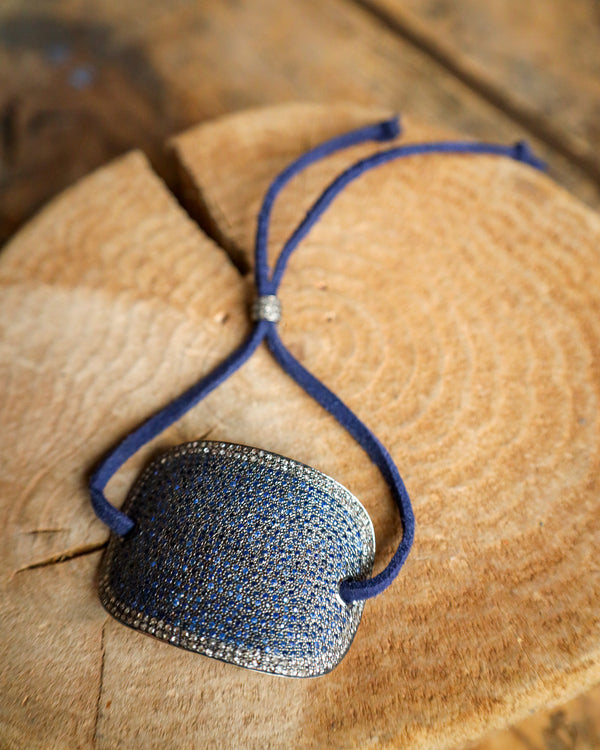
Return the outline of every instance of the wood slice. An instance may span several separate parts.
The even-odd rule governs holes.
[[[447,747],[513,721],[544,703],[566,698],[598,679],[598,484],[599,218],[541,175],[508,160],[489,157],[430,157],[391,164],[364,176],[341,196],[294,256],[283,286],[282,336],[294,353],[352,406],[392,451],[413,497],[418,525],[416,546],[398,582],[367,606],[351,652],[331,674],[314,680],[288,680],[251,672],[182,651],[125,628],[107,616],[95,597],[96,570],[107,530],[93,517],[85,487],[86,475],[101,455],[129,430],[221,360],[247,332],[248,281],[189,218],[136,152],[91,175],[52,203],[14,239],[0,259],[3,332],[0,359],[3,419],[0,433],[2,541],[0,645],[0,738],[9,747],[412,747]],[[361,498],[374,521],[378,544],[377,569],[384,566],[401,535],[397,515],[382,479],[356,443],[276,366],[262,347],[242,370],[124,467],[109,486],[110,499],[119,505],[136,473],[159,448],[204,436],[262,446],[325,470]],[[234,255],[237,264],[251,264],[250,247],[257,206],[271,177],[296,154],[326,137],[381,115],[348,108],[286,107],[234,116],[193,130],[173,143],[186,181],[186,201]],[[326,181],[372,145],[318,164],[288,187],[275,212],[272,236],[274,251]],[[405,141],[429,137],[433,130],[408,123]]]

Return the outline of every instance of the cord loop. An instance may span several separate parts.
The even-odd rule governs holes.
[[[346,580],[340,586],[340,595],[345,602],[367,599],[381,593],[395,579],[409,554],[414,537],[415,521],[409,496],[392,457],[371,430],[331,391],[294,358],[279,337],[276,326],[281,317],[281,305],[276,295],[290,256],[344,188],[367,171],[397,159],[430,154],[476,154],[508,157],[542,170],[545,164],[534,156],[525,142],[509,146],[468,141],[447,141],[405,145],[379,151],[354,163],[331,182],[313,204],[284,246],[271,273],[267,261],[267,248],[271,213],[275,200],[285,185],[295,176],[311,164],[347,147],[370,141],[386,141],[394,138],[401,132],[398,117],[331,138],[299,157],[277,176],[266,193],[258,218],[255,246],[255,283],[258,296],[251,307],[252,319],[256,323],[248,338],[217,367],[192,387],[133,431],[102,460],[90,479],[91,502],[98,517],[117,534],[123,536],[134,527],[133,520],[109,503],[103,492],[109,480],[134,453],[172,424],[242,366],[264,339],[278,363],[303,389],[334,417],[358,442],[381,472],[398,507],[403,527],[403,536],[390,562],[378,575],[366,580]]]

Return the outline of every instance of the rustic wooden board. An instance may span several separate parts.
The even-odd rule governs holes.
[[[130,148],[142,148],[161,175],[170,177],[162,149],[165,137],[199,121],[245,107],[303,99],[328,103],[343,100],[395,109],[443,127],[482,138],[510,141],[528,135],[527,129],[490,104],[435,61],[349,0],[255,0],[251,3],[237,3],[146,0],[100,0],[90,5],[71,0],[56,0],[50,6],[43,0],[5,0],[0,6],[0,70],[10,72],[0,77],[0,242],[9,236],[39,205],[80,176]],[[600,207],[597,182],[543,143],[535,146],[549,160],[554,176],[589,203]]]
[[[294,258],[282,292],[285,315],[281,333],[294,352],[349,402],[391,448],[413,494],[419,527],[417,543],[404,572],[388,593],[369,603],[351,653],[331,675],[307,682],[272,678],[199,657],[130,631],[106,616],[94,597],[95,573],[106,532],[89,509],[84,475],[103,452],[133,426],[221,359],[247,331],[248,284],[224,253],[192,223],[138,153],[93,174],[59,198],[13,240],[0,260],[3,332],[0,359],[2,402],[1,534],[0,735],[9,747],[316,747],[450,747],[584,688],[598,678],[598,464],[600,459],[597,373],[599,285],[597,257],[600,219],[541,175],[504,159],[452,157],[389,165],[351,187]],[[398,521],[382,481],[355,443],[286,377],[261,348],[243,370],[123,468],[109,489],[118,504],[139,468],[158,448],[202,435],[259,445],[314,465],[343,482],[362,499],[375,522],[381,568],[399,536]],[[208,215],[240,257],[248,253],[252,214],[267,181],[292,155],[339,129],[365,121],[365,111],[294,107],[230,118],[195,130],[173,142],[187,180],[187,201],[203,196],[196,212]],[[316,167],[292,184],[274,215],[273,241],[276,245],[302,213],[307,201],[351,154]],[[407,122],[407,138],[421,138],[432,130]]]
[[[596,180],[600,182],[600,125],[600,20],[597,3],[592,0],[560,0],[550,3],[538,0],[523,3],[516,0],[467,0],[459,3],[434,0],[359,0],[360,4],[379,12],[392,28],[440,61],[485,98],[491,100],[583,166]]]

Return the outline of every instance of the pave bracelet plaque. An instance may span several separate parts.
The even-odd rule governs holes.
[[[152,463],[136,482],[124,507],[136,526],[124,539],[113,534],[103,559],[100,577],[100,599],[107,610],[124,624],[178,646],[242,666],[281,675],[311,677],[329,672],[347,652],[359,624],[364,602],[345,603],[338,594],[340,580],[365,577],[371,573],[376,543],[370,518],[358,500],[335,480],[308,466],[256,448],[215,442],[196,442],[174,448]]]

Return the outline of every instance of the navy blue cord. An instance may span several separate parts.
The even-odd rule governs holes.
[[[266,321],[259,321],[248,338],[221,363],[205,377],[182,394],[132,432],[107,455],[91,476],[90,483],[91,501],[97,516],[116,533],[121,536],[127,534],[135,525],[131,519],[108,502],[104,494],[104,489],[111,478],[125,462],[141,448],[174,423],[219,385],[226,380],[241,367],[254,352],[267,333],[268,325]]]
[[[105,456],[90,478],[90,491],[92,505],[96,514],[112,531],[121,536],[127,534],[133,527],[133,521],[107,501],[104,492],[106,485],[119,468],[143,446],[169,427],[239,368],[252,354],[265,336],[269,326],[266,321],[260,321],[247,339],[212,372],[137,428]],[[279,192],[292,177],[312,163],[342,149],[368,141],[382,141],[394,139],[400,132],[399,118],[392,119],[357,129],[331,139],[302,155],[276,177],[266,194],[259,215],[256,242],[256,285],[258,290],[265,290],[268,286],[267,244],[270,216],[273,204]]]
[[[344,428],[355,438],[378,468],[391,490],[395,501],[399,508],[403,527],[403,536],[400,544],[386,568],[376,576],[365,581],[353,580],[343,581],[340,586],[340,595],[346,602],[373,597],[381,592],[394,580],[409,554],[414,539],[415,521],[409,496],[396,466],[388,451],[378,439],[369,429],[339,398],[298,362],[282,343],[275,326],[271,325],[266,335],[267,343],[274,357],[284,370],[310,395],[324,408],[331,413]]]
[[[399,510],[403,528],[402,540],[391,560],[382,572],[370,579],[362,581],[350,580],[342,582],[339,593],[346,602],[370,598],[382,592],[394,580],[408,556],[414,539],[415,521],[410,500],[402,479],[389,453],[377,438],[342,401],[294,358],[279,338],[275,322],[259,320],[246,340],[208,375],[133,431],[104,458],[90,478],[91,501],[97,516],[118,535],[126,535],[133,527],[134,521],[107,501],[104,490],[109,480],[123,464],[143,446],[171,425],[243,365],[264,339],[277,362],[303,389],[336,418],[339,423],[355,438],[378,468],[389,487]],[[255,279],[258,296],[275,295],[281,282],[289,257],[342,190],[351,182],[367,171],[395,159],[433,153],[464,153],[506,156],[540,169],[546,166],[532,154],[524,141],[511,146],[461,141],[440,142],[402,146],[378,152],[355,163],[334,179],[313,204],[286,243],[270,276],[267,257],[268,235],[271,212],[277,196],[290,180],[309,165],[341,149],[369,141],[382,141],[394,139],[400,131],[398,118],[361,128],[331,139],[299,157],[276,177],[266,194],[258,218],[255,251]]]
[[[272,182],[265,196],[258,216],[255,243],[255,285],[259,296],[272,294],[269,278],[269,273],[267,257],[269,228],[272,209],[278,195],[286,184],[296,175],[312,164],[340,150],[369,141],[383,141],[392,140],[398,136],[401,131],[399,118],[395,117],[388,120],[366,126],[333,138],[304,153],[280,173]]]
[[[280,284],[290,256],[335,199],[347,185],[368,171],[391,161],[412,156],[436,153],[448,153],[457,154],[464,153],[486,155],[506,156],[539,169],[545,169],[545,163],[533,155],[525,141],[518,142],[512,146],[464,141],[445,141],[404,145],[371,155],[355,163],[333,180],[311,207],[300,224],[285,244],[278,258],[271,281],[268,294],[275,294]]]

